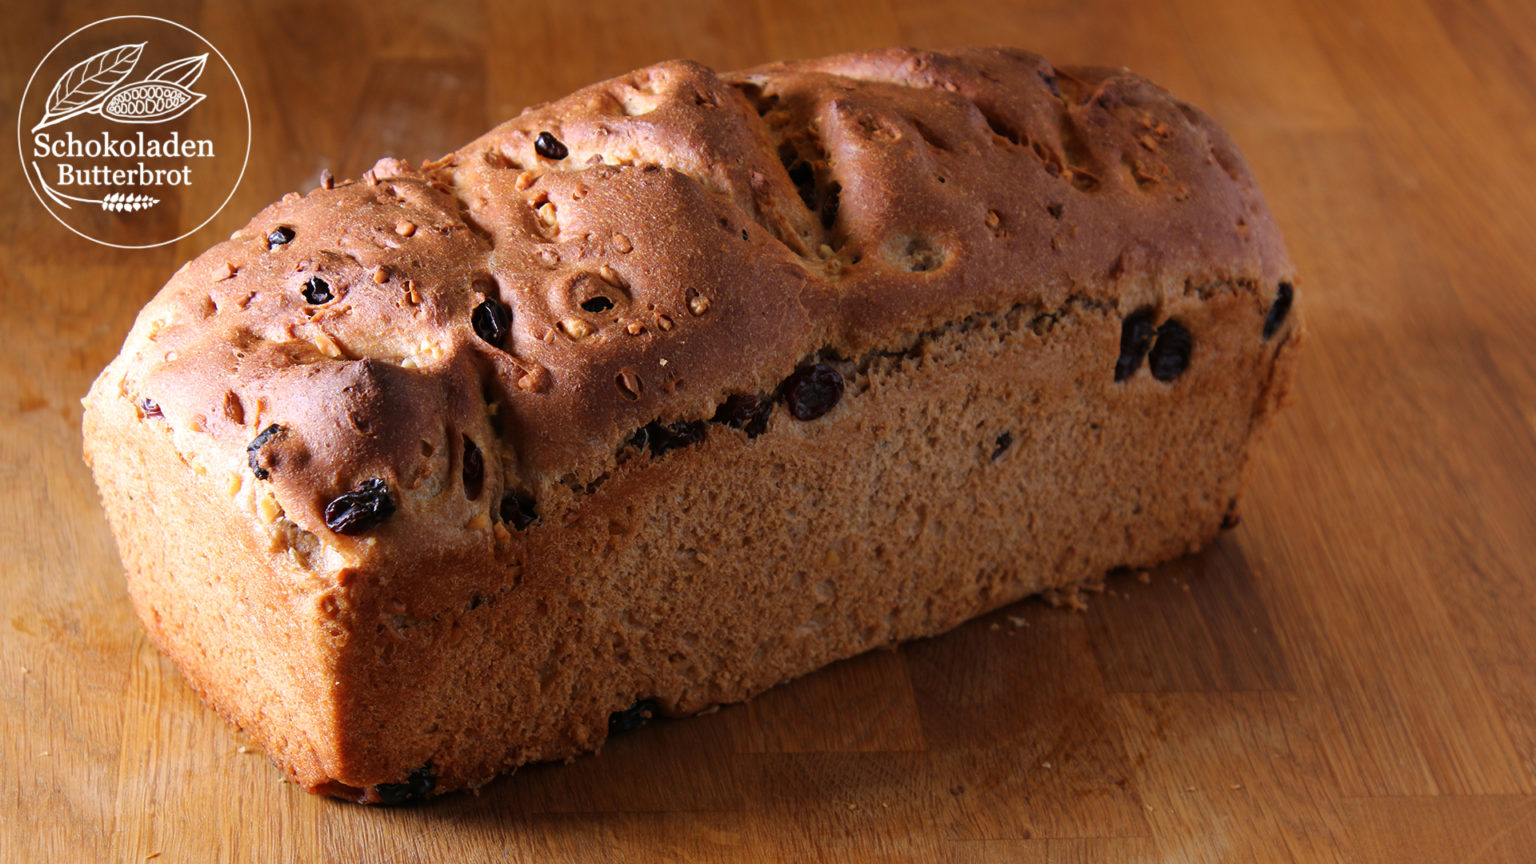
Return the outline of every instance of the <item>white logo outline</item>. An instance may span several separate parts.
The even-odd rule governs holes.
[[[235,195],[248,165],[252,135],[249,101],[237,74],[223,53],[201,34],[172,20],[148,15],[121,15],[100,19],[81,27],[59,40],[45,55],[34,70],[18,103],[17,126],[18,153],[30,188],[49,214],[76,235],[104,246],[120,249],[147,249],[176,243],[211,223]],[[64,221],[50,206],[38,189],[28,168],[22,136],[25,102],[38,72],[59,47],[83,31],[101,24],[124,19],[150,20],[170,25],[189,33],[210,49],[228,67],[240,93],[246,121],[246,146],[239,174],[225,199],[203,222],[177,237],[156,243],[134,245],[113,243],[92,237]],[[100,81],[103,70],[111,80],[82,102],[71,102],[66,111],[51,111],[46,103],[44,117],[31,131],[34,132],[84,113],[96,113],[118,122],[142,123],[163,122],[180,116],[202,101],[206,94],[197,94],[190,89],[205,68],[207,53],[162,64],[140,81],[122,84],[135,66],[145,43],[124,44],[101,52],[69,68],[55,85],[46,102],[59,109],[82,83]],[[144,119],[107,115],[109,100],[120,93],[146,85],[170,89],[184,99],[161,116]],[[72,209],[64,199],[93,204],[112,211],[135,211],[154,206],[160,200],[143,194],[110,193],[103,199],[85,199],[61,194],[47,185],[40,168],[33,162],[38,182],[53,201],[66,209]],[[83,76],[73,89],[63,86],[78,71]],[[105,68],[87,76],[92,63],[99,63]]]

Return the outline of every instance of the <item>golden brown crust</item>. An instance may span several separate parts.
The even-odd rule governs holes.
[[[1055,67],[1015,49],[967,49],[946,54],[901,49],[774,65],[721,76],[697,64],[671,61],[527,111],[445,158],[417,167],[382,159],[362,180],[284,198],[175,275],[146,309],[87,400],[86,439],[147,623],[200,561],[238,557],[240,577],[296,604],[302,672],[272,679],[273,699],[301,698],[278,681],[332,675],[327,720],[296,750],[290,720],[252,709],[227,681],[226,664],[193,662],[188,647],[213,636],[156,637],[224,713],[250,728],[306,787],[405,782],[405,753],[433,753],[444,786],[474,783],[499,767],[595,747],[609,698],[561,694],[530,708],[524,697],[462,702],[448,720],[473,726],[489,705],[525,711],[526,724],[484,731],[489,745],[450,728],[423,705],[399,712],[380,703],[408,670],[413,680],[432,673],[384,647],[426,633],[452,641],[464,602],[518,591],[521,604],[561,603],[588,583],[583,562],[611,569],[613,584],[597,592],[635,589],[676,569],[676,562],[626,558],[683,530],[666,527],[665,498],[720,471],[715,459],[744,434],[712,423],[704,443],[656,457],[626,442],[649,424],[708,421],[731,394],[771,395],[811,357],[850,375],[849,401],[831,413],[865,418],[845,433],[823,433],[820,460],[894,435],[906,408],[880,396],[896,385],[859,371],[906,356],[920,380],[936,368],[922,359],[933,342],[981,321],[1023,319],[1017,338],[1048,346],[1048,370],[1071,387],[1030,385],[1033,401],[998,403],[1059,435],[1082,436],[1080,464],[1033,464],[1064,483],[1141,494],[1130,449],[1164,446],[1127,423],[1112,447],[1085,406],[1145,400],[1116,410],[1196,413],[1212,440],[1191,442],[1190,472],[1159,462],[1177,502],[1123,515],[1125,540],[1107,557],[1082,553],[1070,518],[1107,518],[1064,490],[1036,490],[1057,532],[1038,540],[1060,559],[1024,564],[987,602],[956,602],[879,638],[832,640],[764,665],[720,646],[700,676],[736,675],[729,683],[652,685],[661,660],[574,664],[677,711],[744,696],[815,663],[961,621],[981,608],[1110,566],[1150,564],[1206,538],[1234,493],[1245,446],[1280,401],[1302,331],[1293,313],[1267,338],[1263,321],[1293,277],[1278,232],[1241,157],[1206,116],[1128,71]],[[1191,368],[1176,380],[1114,380],[1122,319],[1148,309],[1154,323],[1176,320],[1193,335]],[[159,560],[134,551],[153,528],[142,499],[123,500],[133,489],[224,508],[216,519],[241,541],[222,553],[175,531]],[[802,453],[815,426],[789,418],[777,402],[768,433],[750,444],[768,462],[736,479],[760,482]],[[367,481],[382,481],[395,511],[356,535],[327,526],[326,505]],[[521,675],[529,674],[513,625],[524,614],[501,607],[488,629],[503,640],[455,656]],[[622,615],[613,597],[554,619],[540,649],[588,636],[596,614]],[[855,623],[873,607],[919,600],[868,587],[842,613]],[[535,501],[541,521],[525,533],[503,515],[507,495]],[[256,631],[230,638],[229,657],[275,662]],[[1024,400],[1030,375],[977,378],[979,387]],[[474,321],[493,300],[511,312],[506,337]],[[922,390],[924,413],[966,409],[952,394]],[[619,527],[607,540],[568,546],[594,520]],[[752,568],[734,572],[741,590],[781,590]],[[846,532],[878,530],[878,514],[838,522]],[[207,604],[258,589],[212,585]],[[948,564],[966,579],[988,579],[969,559]],[[403,740],[379,725],[417,723]],[[963,362],[933,378],[963,381]],[[1000,493],[980,480],[964,494]],[[731,665],[750,661],[761,667],[754,676]]]
[[[409,487],[430,471],[441,481],[452,470],[456,433],[486,447],[492,487],[479,508],[489,514],[503,486],[539,486],[561,477],[585,482],[609,469],[618,444],[651,419],[707,418],[728,393],[770,391],[803,357],[822,349],[853,357],[950,321],[1026,302],[1053,309],[1073,290],[1101,302],[1122,303],[1121,275],[1134,274],[1165,300],[1185,291],[1187,280],[1244,282],[1268,296],[1289,270],[1277,233],[1239,156],[1206,117],[1131,73],[1053,68],[1033,54],[997,49],[948,55],[900,50],[770,66],[721,78],[697,64],[677,62],[644,69],[525,113],[421,172],[386,159],[363,181],[286,198],[179,272],[136,324],[118,368],[136,396],[153,398],[176,427],[202,431],[182,442],[193,461],[238,471],[248,442],[270,422],[289,430],[290,463],[270,479],[285,512],[305,531],[324,535],[324,503],[370,476]],[[505,352],[486,344],[471,328],[472,309],[488,295],[508,304],[513,318]],[[411,538],[440,520],[437,509],[404,509]],[[569,151],[561,161],[538,156],[533,141],[547,130]],[[301,296],[305,282],[318,275],[336,298],[317,307]],[[827,228],[801,197],[785,161],[795,169],[815,210],[831,212]],[[293,241],[269,250],[266,236],[280,226],[294,230]],[[600,296],[613,308],[588,313],[580,304]]]

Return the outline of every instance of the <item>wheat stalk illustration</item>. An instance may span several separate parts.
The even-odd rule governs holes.
[[[109,193],[102,201],[101,205],[104,210],[119,212],[132,212],[149,208],[160,202],[159,200],[143,193]]]
[[[160,203],[160,199],[140,193],[124,193],[118,192],[110,193],[100,200],[67,195],[56,190],[48,184],[42,170],[34,161],[32,165],[43,189],[55,202],[66,209],[73,209],[68,202],[73,201],[79,203],[96,205],[109,212],[134,212],[147,209]]]

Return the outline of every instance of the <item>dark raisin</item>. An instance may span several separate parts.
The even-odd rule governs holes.
[[[681,421],[664,425],[657,421],[653,421],[642,429],[635,439],[640,447],[649,447],[652,457],[658,457],[669,451],[698,443],[704,440],[706,433],[706,424],[702,421]]]
[[[339,534],[350,535],[363,533],[381,524],[395,512],[396,506],[384,481],[376,477],[361,482],[356,488],[333,499],[326,507],[324,513],[325,522],[330,529]]]
[[[614,306],[613,302],[607,297],[603,296],[596,296],[583,301],[580,305],[583,310],[590,313],[600,313],[612,309]]]
[[[772,401],[765,395],[734,394],[728,397],[717,410],[713,418],[713,422],[720,423],[745,431],[749,438],[754,438],[766,431],[768,421],[772,411]]]
[[[264,480],[270,478],[270,469],[276,467],[276,460],[265,456],[261,451],[268,442],[282,433],[283,428],[276,424],[272,424],[260,432],[247,446],[248,462],[250,468],[256,478]]]
[[[1157,337],[1149,355],[1149,364],[1153,377],[1160,381],[1171,382],[1180,376],[1188,367],[1192,348],[1191,334],[1175,320],[1170,320],[1157,328]]]
[[[841,187],[839,183],[834,182],[829,184],[826,195],[821,202],[820,211],[820,220],[825,230],[831,230],[835,224],[840,204]]]
[[[1292,284],[1288,282],[1280,282],[1278,288],[1276,298],[1267,315],[1263,327],[1263,338],[1267,340],[1272,337],[1285,320],[1292,305],[1294,292]]]
[[[507,307],[494,298],[488,298],[472,310],[471,318],[473,329],[486,342],[499,348],[504,344],[510,329],[511,315]]]
[[[405,782],[377,784],[373,787],[379,805],[394,805],[425,800],[436,787],[436,778],[432,767],[429,763],[412,771]]]
[[[1220,525],[1220,531],[1229,531],[1237,527],[1241,521],[1241,516],[1236,512],[1237,504],[1237,498],[1230,498]]]
[[[1013,437],[1010,432],[1005,431],[996,438],[994,448],[991,455],[991,459],[995,461],[1008,450],[1013,442]]]
[[[795,161],[788,169],[788,174],[802,200],[808,208],[813,210],[817,209],[814,168],[808,163],[803,161]]]
[[[542,131],[536,138],[534,147],[538,155],[551,160],[561,160],[566,158],[569,154],[567,146],[548,131]]]
[[[1114,380],[1118,382],[1131,377],[1139,368],[1151,345],[1156,330],[1152,322],[1153,310],[1149,308],[1144,308],[1134,312],[1123,320],[1120,344],[1120,353],[1115,365]]]
[[[269,246],[269,252],[292,241],[295,237],[295,231],[291,228],[287,226],[278,226],[269,233],[266,238]]]
[[[535,522],[538,518],[535,508],[535,502],[531,497],[510,491],[505,493],[502,499],[499,510],[502,521],[513,526],[517,530],[525,529]]]
[[[1058,80],[1054,73],[1039,72],[1039,76],[1055,98],[1059,99],[1063,98],[1063,94],[1060,88]]]
[[[484,471],[484,462],[482,453],[479,447],[466,434],[463,438],[463,459],[462,476],[466,497],[471,500],[477,499],[481,493],[483,487]]]
[[[659,707],[654,700],[643,699],[637,701],[629,708],[612,713],[609,718],[608,727],[610,735],[632,731],[641,728],[658,713]]]
[[[162,410],[158,404],[151,398],[146,397],[141,400],[141,408],[145,417],[159,417],[163,416]]]
[[[307,302],[311,304],[322,304],[328,302],[334,298],[329,285],[325,280],[318,276],[313,276],[305,282],[301,292]]]
[[[801,421],[815,420],[830,411],[839,403],[844,391],[844,383],[841,375],[833,368],[825,364],[817,364],[798,369],[783,382],[780,390],[792,416]]]

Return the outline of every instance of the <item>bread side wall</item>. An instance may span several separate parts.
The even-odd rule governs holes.
[[[390,575],[389,625],[362,616],[340,659],[342,773],[327,791],[347,796],[429,765],[439,791],[480,783],[516,764],[569,757],[601,746],[610,714],[648,698],[669,714],[686,714],[741,699],[843,657],[950,628],[975,615],[1043,590],[1091,583],[1116,567],[1146,567],[1199,547],[1216,533],[1238,498],[1248,446],[1288,383],[1300,326],[1270,341],[1260,337],[1265,308],[1253,287],[1218,284],[1157,309],[1157,320],[1177,319],[1194,337],[1189,368],[1171,383],[1153,379],[1146,363],[1124,383],[1113,379],[1125,310],[1072,301],[1048,317],[1015,312],[954,325],[907,352],[841,364],[848,388],[837,408],[815,421],[796,421],[779,403],[765,433],[750,441],[742,431],[710,423],[706,441],[653,458],[637,451],[597,486],[539,502],[540,515],[511,567],[440,563]],[[452,610],[432,617],[412,617],[412,607]]]

